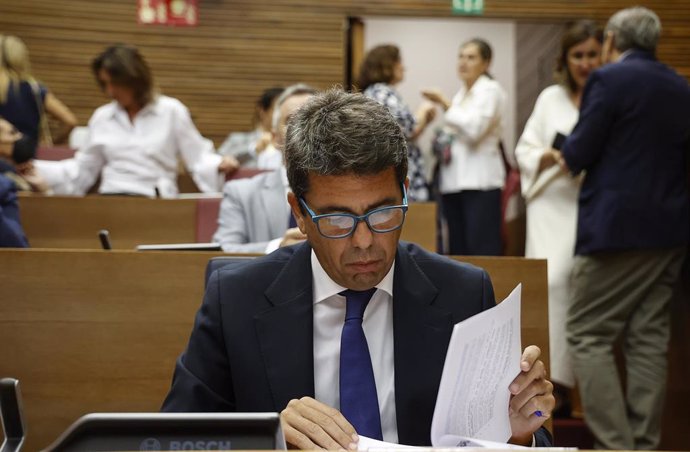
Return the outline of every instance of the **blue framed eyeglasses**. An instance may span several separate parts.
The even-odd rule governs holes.
[[[317,215],[306,203],[304,199],[300,196],[299,201],[306,210],[317,227],[321,235],[327,238],[345,238],[353,234],[359,222],[364,221],[372,232],[379,233],[386,233],[399,229],[403,225],[408,207],[408,203],[406,191],[404,185],[402,185],[403,201],[403,205],[387,206],[374,209],[362,215],[357,215],[346,213],[337,213]]]

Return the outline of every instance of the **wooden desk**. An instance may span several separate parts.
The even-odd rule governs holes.
[[[26,450],[36,450],[47,445],[72,422],[85,413],[112,411],[157,411],[170,385],[175,360],[185,347],[203,291],[205,266],[209,258],[218,253],[197,253],[61,250],[5,250],[0,250],[0,285],[3,293],[0,314],[0,375],[18,378],[21,382],[29,431]],[[486,267],[492,278],[500,299],[521,279],[523,283],[526,306],[535,306],[537,313],[523,315],[526,341],[544,344],[548,336],[547,329],[530,323],[546,318],[545,304],[546,272],[545,262],[510,258],[472,258],[470,262]]]
[[[73,197],[53,196],[49,197],[28,195],[19,197],[21,221],[31,246],[39,248],[101,249],[97,233],[102,229],[109,229],[113,248],[118,249],[134,249],[137,245],[147,243],[187,243],[196,241],[196,219],[197,199],[152,199],[122,196],[97,196]]]
[[[33,248],[101,249],[97,234],[100,229],[109,229],[113,249],[133,249],[139,244],[209,242],[215,230],[221,198],[177,199],[154,199],[120,196],[94,196],[78,197],[21,195],[19,200],[22,225]],[[436,205],[432,203],[412,203],[410,207],[402,233],[402,239],[414,242],[431,251],[436,251]]]

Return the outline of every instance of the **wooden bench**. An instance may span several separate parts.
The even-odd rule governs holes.
[[[200,196],[196,198],[174,199],[152,199],[122,196],[93,196],[77,197],[28,195],[22,194],[19,200],[21,220],[31,246],[39,248],[100,249],[100,244],[97,233],[102,229],[109,230],[114,249],[133,249],[140,244],[210,242],[217,226],[217,219],[221,197]],[[414,203],[410,205],[402,236],[403,240],[412,241],[429,250],[436,251],[436,205],[432,203]]]
[[[203,292],[205,267],[208,259],[219,253],[197,253],[66,250],[18,250],[0,249],[0,285],[3,294],[0,309],[0,374],[20,379],[29,434],[25,450],[38,450],[46,446],[77,418],[89,412],[157,411],[170,385],[175,360],[185,347]],[[548,357],[548,339],[546,297],[546,261],[515,258],[469,258],[464,260],[486,268],[493,281],[497,298],[502,299],[521,281],[523,285],[523,344],[534,343],[544,347],[544,357]]]

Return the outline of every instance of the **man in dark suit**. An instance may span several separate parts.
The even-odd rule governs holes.
[[[655,13],[646,8],[636,7],[617,12],[607,23],[603,57],[610,63],[591,74],[584,91],[579,122],[564,144],[561,154],[572,173],[586,172],[580,195],[572,297],[567,320],[567,334],[587,422],[596,438],[597,448],[620,449],[655,449],[659,443],[667,364],[666,356],[669,337],[669,303],[688,242],[690,210],[686,185],[686,164],[690,142],[690,89],[686,80],[656,59],[655,52],[661,24]],[[613,353],[613,345],[622,335],[627,374],[626,395],[621,387]]]
[[[186,351],[177,361],[172,387],[162,409],[166,411],[281,411],[281,423],[288,443],[300,449],[357,449],[358,433],[402,444],[429,445],[431,420],[448,344],[454,324],[496,304],[488,276],[483,270],[423,251],[415,245],[398,243],[407,207],[407,154],[404,135],[385,107],[361,95],[331,91],[313,98],[294,115],[289,124],[285,155],[291,191],[287,197],[298,224],[309,240],[304,244],[287,247],[234,269],[221,269],[212,275]],[[521,357],[521,371],[509,388],[512,394],[509,410],[513,443],[549,445],[548,432],[540,428],[554,407],[551,383],[547,380],[537,347],[528,346]]]

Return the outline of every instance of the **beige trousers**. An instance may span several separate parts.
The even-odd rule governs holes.
[[[685,253],[685,248],[673,249],[615,252],[584,256],[576,256],[572,276],[572,296],[566,322],[566,334],[584,410],[585,420],[595,437],[595,447],[620,450],[655,449],[660,441],[661,419],[667,374],[667,352],[670,333],[669,306]],[[613,352],[614,345],[620,337],[623,347],[626,373],[625,392],[622,387]]]

